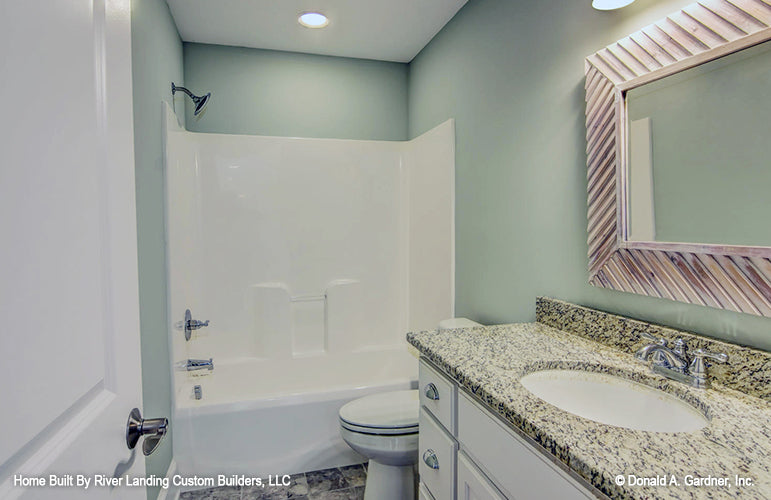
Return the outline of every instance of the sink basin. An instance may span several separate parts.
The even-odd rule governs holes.
[[[708,425],[709,421],[701,412],[683,401],[662,391],[628,380],[607,374],[576,370],[544,370],[528,374],[521,379],[521,383],[528,391],[545,401],[563,410],[584,418],[609,425],[631,429],[658,432],[689,432],[698,430]]]

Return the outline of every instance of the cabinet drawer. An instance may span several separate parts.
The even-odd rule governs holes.
[[[590,491],[562,470],[541,452],[505,426],[494,417],[488,414],[465,394],[461,393],[458,399],[458,440],[461,446],[501,489],[508,498],[519,500],[539,500],[545,498],[552,498],[566,500],[579,499],[583,500],[596,498]]]
[[[418,499],[421,500],[434,500],[433,496],[431,494],[427,488],[424,483],[421,482],[419,485],[418,494]]]
[[[458,452],[457,473],[457,500],[507,500],[487,478],[462,451]]]
[[[428,488],[434,498],[442,500],[454,500],[455,474],[455,465],[457,445],[454,439],[448,435],[444,429],[427,412],[421,409],[419,423],[419,446],[418,457],[420,481]],[[436,467],[430,466],[433,461]]]
[[[455,412],[457,393],[457,386],[427,364],[425,361],[421,360],[419,367],[419,386],[420,404],[429,410],[436,419],[454,436],[456,431],[455,418]]]

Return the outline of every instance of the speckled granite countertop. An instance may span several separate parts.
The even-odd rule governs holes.
[[[652,373],[648,367],[625,352],[540,323],[529,323],[442,331],[426,331],[407,334],[408,341],[435,365],[513,426],[528,435],[603,493],[612,498],[771,498],[771,404],[763,399],[734,390],[718,383],[707,391],[694,389]],[[518,382],[522,376],[533,371],[558,368],[577,368],[613,374],[664,390],[689,402],[704,412],[711,421],[703,430],[686,433],[659,433],[624,429],[594,422],[561,410],[531,394]],[[679,486],[641,486],[617,485],[617,475],[643,477],[666,477],[667,484],[674,475]],[[685,485],[689,478],[728,478],[729,486]],[[735,486],[736,475],[752,479],[752,486]]]

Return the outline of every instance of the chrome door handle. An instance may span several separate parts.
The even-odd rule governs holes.
[[[432,449],[427,449],[424,453],[422,458],[425,464],[430,468],[435,470],[439,470],[439,464],[438,459],[435,453]]]
[[[145,456],[152,454],[155,451],[167,432],[168,422],[168,418],[143,419],[139,408],[135,408],[131,410],[128,418],[126,430],[126,442],[129,449],[133,449],[136,445],[141,437],[145,437],[142,448]]]
[[[430,383],[425,386],[425,396],[429,399],[434,400],[438,400],[440,399],[437,387],[432,383]]]

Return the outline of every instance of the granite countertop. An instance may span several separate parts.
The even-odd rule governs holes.
[[[511,425],[532,438],[579,475],[611,498],[750,498],[771,499],[771,405],[768,401],[730,388],[715,381],[709,390],[697,390],[652,373],[649,367],[626,352],[541,323],[525,323],[451,330],[408,333],[407,339],[424,356]],[[687,401],[702,411],[711,421],[707,427],[694,432],[664,433],[631,430],[590,421],[557,408],[533,395],[520,384],[520,378],[534,370],[578,368],[621,376],[665,391]],[[617,475],[652,478],[664,476],[668,484],[673,475],[679,485],[659,486],[617,485]],[[728,478],[729,486],[685,485],[687,478]],[[751,486],[735,486],[736,475],[753,480]]]

